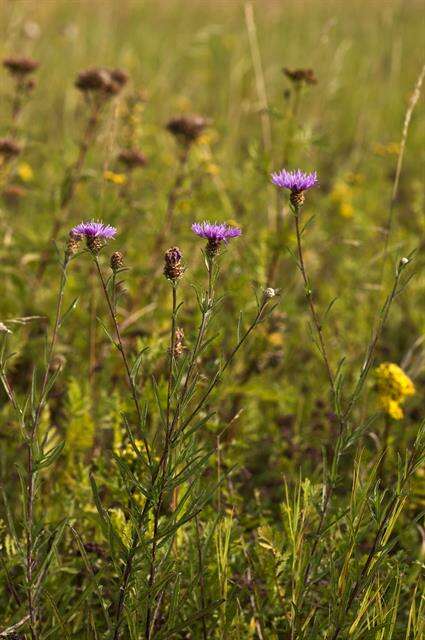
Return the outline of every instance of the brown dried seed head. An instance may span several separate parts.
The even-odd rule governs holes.
[[[177,247],[171,247],[165,254],[164,258],[165,262],[164,267],[164,274],[166,278],[175,283],[184,273],[184,268],[181,262],[182,256],[180,249]]]
[[[140,151],[136,149],[125,149],[120,152],[118,156],[118,160],[125,165],[130,169],[138,168],[139,167],[143,167],[147,164],[147,160],[145,155]]]
[[[314,70],[310,68],[304,69],[295,69],[291,70],[285,67],[282,71],[291,81],[295,83],[299,83],[304,82],[311,85],[317,84],[318,81],[315,75]]]
[[[124,264],[124,257],[122,253],[118,251],[116,251],[111,255],[110,262],[110,266],[112,270],[114,273],[120,269],[123,268]]]
[[[79,73],[76,80],[75,85],[77,88],[84,92],[91,91],[104,91],[105,89],[111,81],[111,76],[107,70],[99,68],[91,68]]]
[[[7,159],[18,156],[22,150],[22,146],[14,140],[10,138],[0,138],[0,155]]]
[[[178,139],[187,144],[194,142],[202,133],[210,123],[208,120],[198,115],[194,115],[190,116],[183,116],[174,118],[169,121],[166,126],[167,130],[178,138]]]
[[[39,67],[39,63],[33,59],[26,57],[8,57],[3,60],[3,65],[12,75],[23,76],[33,72]]]

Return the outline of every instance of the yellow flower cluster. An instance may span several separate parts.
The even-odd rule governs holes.
[[[354,207],[352,201],[353,194],[350,185],[346,182],[342,180],[338,180],[335,184],[330,194],[330,198],[333,203],[338,207],[339,214],[344,218],[352,218],[354,214]]]
[[[137,460],[137,456],[136,452],[134,448],[129,441],[123,448],[119,447],[116,447],[116,453],[125,460],[129,463],[133,462]],[[135,439],[134,441],[137,448],[140,452],[144,452],[144,446],[143,441],[139,439]]]
[[[25,183],[26,183],[30,182],[34,180],[34,173],[32,168],[31,165],[26,162],[23,162],[19,164],[17,169],[17,173],[20,179]]]
[[[392,142],[385,144],[377,143],[373,145],[373,151],[375,154],[383,157],[388,156],[398,156],[400,152],[400,144],[396,142]]]
[[[108,170],[104,172],[103,176],[105,180],[106,181],[119,186],[126,184],[127,180],[126,175],[121,173],[116,173]]]
[[[402,418],[404,414],[401,406],[405,401],[407,397],[414,395],[415,391],[414,385],[410,378],[406,375],[400,367],[394,363],[384,362],[375,369],[376,385],[378,395],[379,403],[383,411],[394,419],[398,420]]]

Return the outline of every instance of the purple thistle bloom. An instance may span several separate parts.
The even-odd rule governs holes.
[[[271,174],[272,183],[281,188],[285,188],[290,190],[294,193],[300,193],[315,186],[317,183],[317,172],[305,173],[300,170],[294,171],[288,171],[283,169],[279,172]]]
[[[240,236],[242,232],[240,228],[230,226],[224,223],[211,223],[207,221],[200,223],[193,223],[191,228],[194,233],[207,240],[206,255],[212,260],[218,253],[222,242],[227,243],[229,239]]]
[[[87,248],[91,251],[93,255],[97,255],[106,242],[114,237],[116,233],[116,228],[109,225],[106,225],[100,221],[93,221],[83,222],[73,228],[71,232],[78,237],[84,236],[86,240]]]
[[[194,233],[203,238],[215,243],[226,242],[230,239],[241,235],[242,233],[241,229],[237,227],[232,227],[223,223],[211,223],[206,221],[201,223],[194,223],[191,228]]]
[[[105,225],[100,221],[95,221],[93,220],[88,222],[83,222],[73,227],[72,231],[74,234],[83,236],[87,238],[98,238],[106,240],[110,239],[114,237],[116,233],[116,228],[109,225]]]

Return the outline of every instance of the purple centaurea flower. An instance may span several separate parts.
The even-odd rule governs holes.
[[[223,223],[211,223],[207,221],[200,223],[193,223],[191,228],[194,233],[208,241],[206,251],[208,256],[213,257],[218,253],[220,246],[222,242],[226,243],[231,239],[239,236],[243,233],[239,227],[233,227]]]
[[[280,172],[272,173],[271,176],[272,183],[280,188],[284,188],[291,191],[290,201],[296,209],[304,204],[304,196],[303,192],[313,187],[317,184],[317,172],[307,173],[300,171],[302,170],[292,171],[288,171],[283,168]]]
[[[111,225],[107,225],[100,221],[93,221],[83,222],[72,228],[72,233],[76,235],[85,237],[87,246],[92,253],[97,254],[105,243],[115,236],[117,229]]]

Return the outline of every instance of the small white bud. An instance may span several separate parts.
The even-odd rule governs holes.
[[[400,264],[403,265],[405,265],[409,263],[409,259],[405,257],[402,257],[400,260]]]
[[[265,299],[271,299],[278,295],[278,290],[270,287],[269,287],[264,290],[263,297]]]

